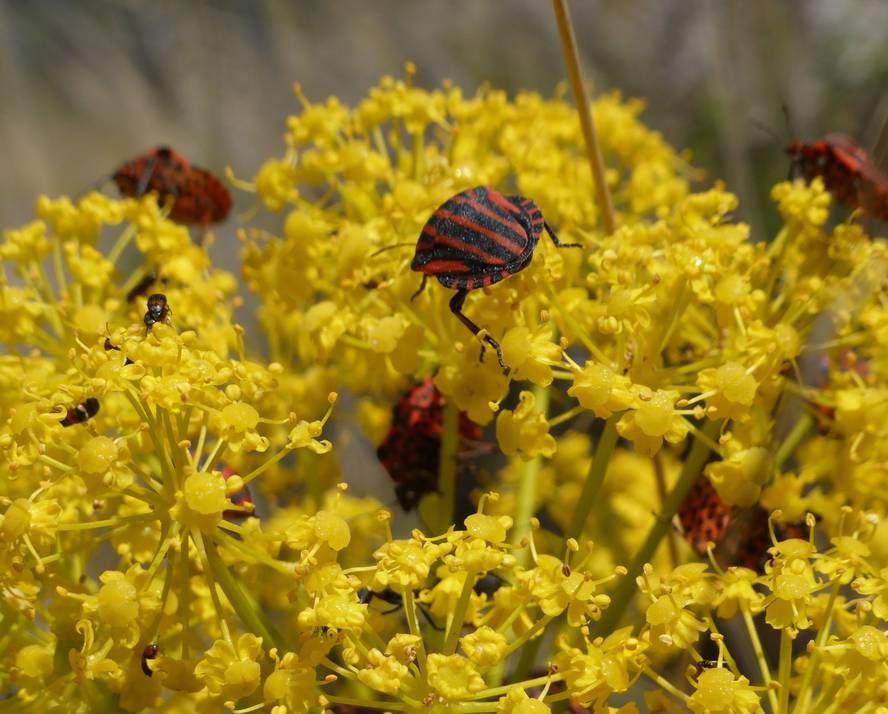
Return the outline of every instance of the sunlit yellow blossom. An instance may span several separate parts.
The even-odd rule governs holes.
[[[632,441],[638,451],[651,456],[661,448],[664,439],[671,443],[677,443],[684,439],[690,429],[682,416],[676,413],[674,405],[679,396],[677,392],[665,390],[658,390],[652,394],[643,388],[638,393],[632,409],[628,410],[620,419],[617,426],[620,435]]]
[[[519,405],[513,410],[502,410],[497,418],[496,426],[497,438],[503,453],[509,455],[518,453],[524,460],[539,455],[551,456],[556,450],[556,441],[549,433],[545,416],[534,410],[535,401],[532,392],[521,392]]]
[[[245,634],[240,637],[235,645],[226,641],[216,641],[206,653],[195,669],[195,674],[212,693],[227,699],[236,700],[251,694],[260,684],[260,666],[256,659],[262,654],[261,641],[251,634]]]
[[[748,680],[744,677],[736,678],[728,669],[719,667],[702,671],[695,684],[696,689],[688,701],[688,706],[693,712],[701,714],[739,714],[756,712],[760,706],[759,696],[750,686]]]
[[[498,701],[496,710],[498,714],[546,714],[551,710],[548,706],[542,702],[536,699],[531,699],[523,688],[517,687],[513,687]]]
[[[459,655],[430,654],[427,660],[429,685],[446,700],[457,700],[467,698],[484,688],[484,682],[470,661]]]
[[[599,418],[607,418],[614,412],[628,408],[632,403],[632,395],[630,391],[631,381],[623,375],[619,375],[606,366],[592,362],[587,362],[581,371],[576,373],[573,384],[568,390],[568,394],[578,399],[583,407],[592,410]]]

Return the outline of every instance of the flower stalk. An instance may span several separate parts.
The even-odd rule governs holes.
[[[612,234],[615,229],[614,208],[607,183],[604,163],[593,120],[590,102],[582,76],[577,45],[570,15],[566,0],[553,0],[553,6],[559,33],[559,37],[571,86],[578,112],[594,183],[594,194],[593,199],[598,205],[606,234]]]

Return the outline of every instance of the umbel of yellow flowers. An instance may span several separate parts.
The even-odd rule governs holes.
[[[288,122],[283,156],[268,160],[251,182],[241,181],[279,230],[241,229],[243,283],[258,303],[255,324],[237,325],[238,281],[210,258],[151,196],[115,201],[94,192],[78,200],[39,198],[33,223],[3,232],[0,296],[0,510],[0,686],[9,706],[49,712],[266,710],[276,712],[380,710],[536,714],[569,703],[577,710],[725,712],[881,711],[886,705],[888,596],[887,441],[885,246],[850,217],[828,228],[830,197],[819,180],[778,184],[771,192],[783,225],[770,242],[731,218],[738,201],[720,184],[692,191],[698,172],[638,119],[642,103],[607,94],[592,104],[619,227],[607,236],[601,229],[576,111],[561,99],[483,89],[470,97],[448,84],[432,92],[386,77],[355,107],[307,101]],[[448,312],[449,291],[435,284],[411,303],[420,276],[408,270],[412,244],[431,212],[448,197],[477,184],[532,197],[563,241],[581,243],[583,251],[559,252],[543,241],[528,268],[490,288],[472,291],[464,309],[501,343],[508,376]],[[351,457],[327,424],[359,425],[374,444],[388,431],[392,404],[407,385],[431,375],[447,403],[441,444],[441,493],[454,493],[457,410],[484,426],[498,447],[470,516],[455,524],[452,501],[433,493],[420,510],[422,530],[381,508],[391,496],[352,498],[344,484],[361,484],[371,467]],[[770,513],[771,546],[760,571],[701,562],[667,526],[684,493],[697,478],[709,478],[742,525],[745,513]],[[173,320],[144,329],[144,302],[126,300],[127,292],[158,265]],[[776,541],[775,521],[798,523],[810,537]],[[89,419],[65,426],[66,415],[91,398],[101,406]],[[763,628],[780,633],[771,661]],[[726,639],[722,622],[736,615],[740,624]],[[236,496],[247,486],[256,505]],[[350,406],[334,407],[342,390]]]

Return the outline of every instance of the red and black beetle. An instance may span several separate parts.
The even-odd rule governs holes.
[[[125,163],[116,170],[112,177],[122,196],[139,197],[151,191],[155,192],[161,204],[171,203],[169,218],[177,223],[203,225],[219,222],[226,218],[231,208],[231,196],[220,180],[204,169],[192,165],[183,157],[167,146],[160,146]]]
[[[423,382],[410,388],[399,400],[393,410],[391,427],[377,450],[377,456],[395,484],[395,494],[401,507],[406,511],[413,509],[424,496],[437,490],[443,419],[444,398],[434,385],[431,378],[427,377]],[[481,428],[469,419],[463,412],[459,414],[459,435],[462,445],[477,443],[481,435]]]
[[[821,177],[827,190],[833,194],[839,204],[852,209],[859,208],[865,213],[888,222],[888,180],[865,151],[849,138],[839,134],[829,134],[822,140],[808,144],[795,142],[786,146],[786,153],[791,157],[794,169],[798,170],[809,181],[817,176]]]
[[[529,264],[544,227],[557,247],[582,247],[578,244],[563,244],[544,219],[539,209],[531,199],[519,195],[505,196],[491,187],[479,186],[455,195],[437,208],[425,225],[418,240],[411,270],[423,273],[422,283],[413,298],[422,291],[429,276],[434,276],[445,287],[457,290],[450,302],[450,309],[473,334],[477,335],[481,329],[460,311],[470,290],[491,285],[523,269]],[[488,334],[483,340],[496,351],[500,366],[505,369],[500,344]]]

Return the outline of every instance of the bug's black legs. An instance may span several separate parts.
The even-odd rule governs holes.
[[[463,289],[458,291],[450,301],[449,305],[450,309],[457,318],[476,336],[482,329],[469,319],[461,310],[469,290]],[[508,370],[504,365],[501,347],[497,341],[489,335],[485,335],[484,341],[496,351],[499,364],[507,374]],[[482,347],[482,357],[483,355],[483,345]]]
[[[419,288],[415,292],[410,298],[411,302],[422,293],[426,286],[428,278],[428,274],[423,274],[421,282]]]
[[[568,244],[560,242],[555,232],[552,228],[548,223],[544,223],[544,226],[551,238],[556,247],[563,248],[582,248],[583,246],[578,243],[572,243]]]
[[[155,159],[149,159],[145,164],[139,178],[139,182],[136,187],[135,197],[142,197],[146,192],[152,176],[154,173],[155,163]]]

